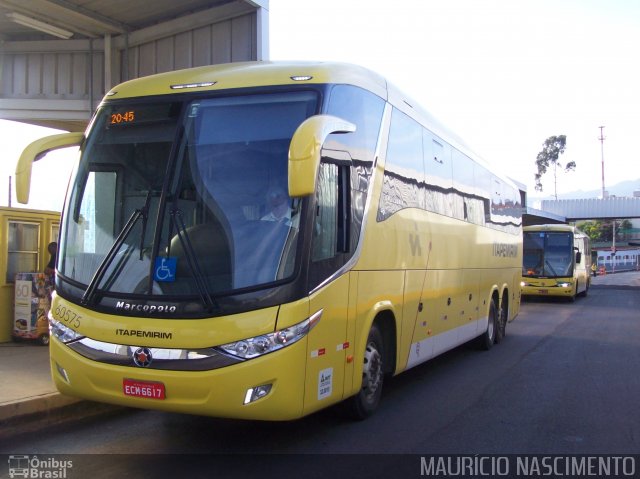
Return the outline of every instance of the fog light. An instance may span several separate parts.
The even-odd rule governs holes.
[[[67,373],[65,369],[57,363],[55,363],[57,371],[58,371],[59,375],[63,378],[66,383],[70,384],[70,380]]]
[[[272,384],[266,384],[247,389],[245,396],[244,403],[245,405],[251,403],[268,395],[272,388]]]

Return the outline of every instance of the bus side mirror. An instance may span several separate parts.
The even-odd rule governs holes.
[[[579,251],[577,252],[576,253],[576,260],[575,258],[576,264],[577,264],[581,263],[582,255],[583,254]]]
[[[31,175],[33,162],[37,161],[50,151],[67,147],[80,146],[84,137],[84,133],[73,132],[48,136],[34,141],[24,149],[18,161],[15,172],[16,182],[16,194],[18,202],[24,204],[28,203],[30,190]]]
[[[356,126],[348,121],[329,115],[315,115],[303,121],[294,133],[290,144],[288,156],[288,188],[290,197],[301,197],[313,194],[316,188],[316,180],[321,157],[321,148],[328,135],[334,133],[347,133],[356,131]]]

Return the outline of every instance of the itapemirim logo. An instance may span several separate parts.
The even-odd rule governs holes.
[[[67,471],[73,467],[73,461],[69,460],[62,460],[51,457],[43,458],[38,458],[38,456],[20,455],[9,455],[8,461],[9,477],[13,479],[18,477],[27,478],[50,479],[63,479],[68,478]]]

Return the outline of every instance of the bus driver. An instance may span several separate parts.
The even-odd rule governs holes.
[[[288,195],[282,187],[277,186],[269,189],[266,199],[267,207],[269,212],[260,219],[266,221],[282,222],[288,226],[298,227],[299,221],[298,215],[292,218],[292,210],[290,206],[290,199]]]

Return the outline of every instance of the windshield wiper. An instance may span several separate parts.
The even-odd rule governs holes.
[[[131,231],[142,216],[144,222],[140,240],[141,258],[142,260],[142,248],[144,239],[146,222],[148,214],[148,211],[152,190],[149,190],[146,197],[144,206],[140,209],[134,211],[117,237],[93,276],[81,300],[82,305],[90,305],[98,288],[98,285],[105,275],[107,270],[112,263],[120,248]],[[114,274],[117,277],[125,265],[120,263]],[[131,247],[129,247],[125,256],[124,263],[130,256]],[[115,279],[113,274],[111,280]]]
[[[210,312],[218,306],[206,287],[205,280],[193,247],[188,235],[186,226],[183,219],[181,210],[177,209],[172,209],[170,213],[171,222],[175,227],[177,231],[177,235],[183,250],[186,254],[187,263],[192,273],[198,293],[204,306]]]
[[[553,275],[557,277],[558,275],[555,270],[551,264],[548,260],[545,260],[545,263],[546,265]]]

